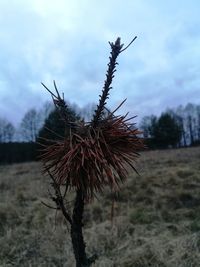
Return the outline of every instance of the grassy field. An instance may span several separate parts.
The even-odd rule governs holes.
[[[112,224],[110,219],[112,194],[107,191],[104,196],[98,196],[100,200],[86,206],[85,215],[85,237],[87,244],[87,250],[90,255],[95,252],[100,256],[94,266],[101,267],[195,267],[200,266],[200,147],[194,148],[160,151],[151,151],[143,152],[137,166],[140,176],[132,173],[118,196],[114,206],[115,214]],[[44,266],[74,266],[71,244],[67,226],[59,213],[56,215],[54,210],[49,209],[42,205],[41,201],[51,204],[48,195],[48,177],[41,176],[41,167],[39,163],[16,164],[7,166],[0,166],[0,266],[32,266],[37,267]]]

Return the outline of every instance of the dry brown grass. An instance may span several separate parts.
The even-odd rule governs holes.
[[[89,254],[98,253],[99,258],[94,266],[99,267],[145,267],[149,266],[156,267],[198,267],[200,260],[200,148],[195,148],[160,151],[149,151],[142,154],[137,166],[140,173],[140,177],[133,173],[118,195],[115,205],[115,214],[113,226],[110,221],[111,197],[109,191],[103,196],[99,196],[100,200],[86,206],[85,217],[85,235]],[[48,178],[42,177],[40,163],[32,163],[18,164],[7,166],[0,166],[0,266],[50,266],[74,266],[70,237],[66,226],[61,215],[57,215],[57,222],[55,227],[55,213],[41,204],[41,200],[48,202],[47,188],[48,184]]]

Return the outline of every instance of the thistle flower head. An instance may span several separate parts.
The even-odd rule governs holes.
[[[42,159],[45,164],[46,169],[50,170],[54,177],[57,183],[61,185],[65,184],[69,188],[82,189],[82,190],[88,198],[92,198],[95,192],[102,192],[104,187],[108,185],[113,190],[118,190],[120,183],[124,181],[128,173],[127,169],[128,165],[134,169],[133,163],[143,145],[141,141],[137,136],[140,132],[136,129],[132,129],[125,117],[121,116],[108,116],[107,118],[103,119],[97,128],[94,128],[89,125],[81,125],[77,127],[77,131],[64,139],[46,147],[43,151],[43,155]]]

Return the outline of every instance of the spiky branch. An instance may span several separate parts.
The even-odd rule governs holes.
[[[123,46],[123,44],[121,44],[120,38],[116,38],[118,39],[113,43],[109,42],[109,43],[111,47],[111,55],[109,58],[108,69],[106,75],[106,79],[104,83],[104,87],[103,88],[102,93],[99,100],[99,104],[98,104],[93,117],[92,124],[93,127],[96,127],[98,123],[101,119],[104,108],[106,104],[106,101],[109,97],[109,91],[112,89],[111,84],[114,77],[114,74],[116,70],[117,61],[116,61],[119,54]]]
[[[54,88],[56,92],[56,94],[51,91],[44,83],[41,83],[44,87],[51,95],[53,102],[55,106],[55,107],[60,115],[61,118],[64,122],[65,127],[67,127],[71,129],[73,128],[74,130],[77,126],[77,122],[73,121],[70,121],[68,116],[68,112],[67,111],[68,107],[64,99],[64,95],[63,93],[63,97],[61,97],[57,88],[56,82],[54,81],[53,80],[54,86]]]
[[[107,103],[106,101],[109,97],[109,92],[112,88],[111,86],[113,78],[114,78],[114,74],[116,71],[117,62],[117,58],[119,54],[127,49],[133,42],[138,37],[134,37],[134,39],[123,49],[122,49],[124,45],[123,43],[122,45],[119,36],[115,42],[116,43],[109,42],[111,49],[109,60],[108,67],[106,75],[106,79],[103,86],[102,93],[100,96],[99,103],[97,106],[97,108],[94,113],[93,119],[91,123],[92,126],[95,127],[97,126],[99,121],[101,120],[105,107]]]

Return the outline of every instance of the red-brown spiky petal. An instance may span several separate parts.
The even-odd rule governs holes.
[[[84,130],[80,128],[80,135],[77,133],[70,138],[66,138],[63,142],[60,141],[45,148],[42,158],[47,169],[51,171],[55,178],[57,183],[62,184],[66,184],[76,189],[82,189],[89,198],[93,197],[95,192],[101,192],[105,186],[109,185],[112,190],[116,190],[119,188],[119,184],[125,180],[127,176],[127,165],[134,167],[132,164],[133,160],[138,156],[138,152],[143,146],[142,142],[137,136],[140,132],[135,129],[131,129],[130,125],[125,122],[123,116],[116,117],[112,116],[102,120],[98,128],[94,129],[87,125]]]

